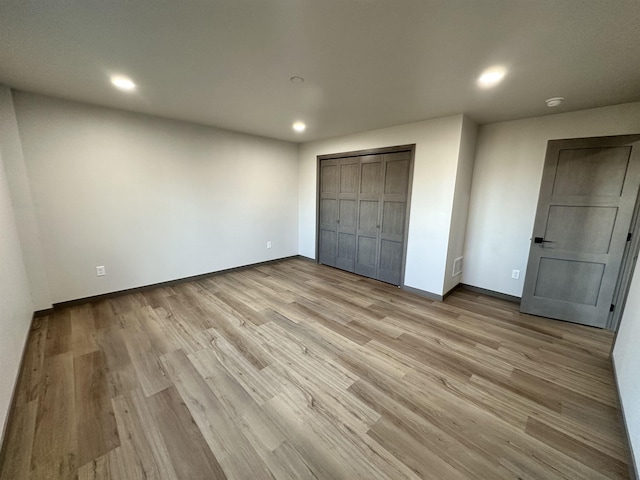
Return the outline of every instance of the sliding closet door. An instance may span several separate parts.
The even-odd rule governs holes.
[[[337,234],[336,267],[352,272],[354,271],[355,261],[356,230],[357,222],[357,204],[359,172],[359,157],[342,158],[338,161],[339,175]]]
[[[360,185],[358,199],[358,216],[357,231],[355,273],[374,278],[377,277],[378,258],[379,254],[380,212],[381,196],[383,176],[383,155],[370,155],[361,157],[360,170]]]
[[[338,160],[325,160],[320,163],[320,172],[319,227],[318,233],[319,251],[319,259],[320,263],[336,267],[337,239],[338,199],[339,183]]]
[[[402,272],[405,223],[407,208],[410,165],[410,152],[399,152],[384,155],[383,172],[383,186],[381,194],[381,213],[379,250],[377,279],[397,285],[401,283]]]

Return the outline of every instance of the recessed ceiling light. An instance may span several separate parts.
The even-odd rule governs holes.
[[[478,85],[482,88],[490,88],[500,83],[504,77],[506,73],[505,69],[501,67],[493,67],[484,71],[478,79],[477,81]]]
[[[117,88],[123,91],[132,91],[136,89],[136,84],[129,78],[125,76],[119,75],[112,75],[111,78],[111,83]]]
[[[306,125],[304,123],[300,121],[295,121],[297,122],[293,123],[292,128],[297,132],[302,132],[306,129]]]
[[[550,98],[545,101],[548,107],[552,108],[558,106],[564,101],[564,97],[552,97],[554,98]]]
[[[303,77],[299,76],[294,76],[290,77],[290,82],[297,84],[303,83],[305,81]]]

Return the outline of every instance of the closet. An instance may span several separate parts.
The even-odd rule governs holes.
[[[319,200],[318,205],[318,258],[320,263],[397,285],[402,283],[404,268],[414,145],[323,156],[318,157]]]

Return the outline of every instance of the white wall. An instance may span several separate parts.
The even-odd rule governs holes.
[[[7,177],[7,181],[13,204],[19,236],[24,256],[34,306],[36,310],[43,310],[51,307],[51,297],[43,260],[39,231],[34,212],[31,190],[23,157],[22,147],[15,114],[11,89],[0,85],[0,145],[2,145],[4,165]]]
[[[26,269],[24,263],[4,166],[3,157],[4,145],[0,144],[0,369],[0,446],[4,437],[7,418],[13,391],[17,379],[22,353],[28,333],[33,311],[33,306],[30,295]]]
[[[470,196],[478,127],[467,116],[463,119],[454,195],[448,248],[443,289],[444,293],[448,292],[461,282],[462,275],[453,276],[453,265],[456,258],[463,255]]]
[[[521,297],[546,149],[548,140],[555,139],[640,133],[640,102],[493,124],[480,127],[478,138],[466,238],[463,283],[519,297]],[[519,280],[510,279],[513,268],[522,271]]]
[[[316,221],[317,156],[321,155],[408,144],[416,144],[405,278],[405,285],[438,295],[443,294],[443,279],[447,254],[450,225],[463,119],[462,114],[448,117],[302,144],[300,148],[299,232],[300,254],[315,259]]]
[[[636,268],[631,284],[629,293],[613,352],[619,391],[631,444],[632,453],[636,461],[640,458],[640,376],[637,372],[640,368],[640,350],[638,343],[640,336],[640,268]],[[638,466],[635,462],[636,473]]]
[[[297,254],[297,206],[298,202],[297,145],[238,133],[14,91],[15,110],[41,238],[44,261],[54,303],[280,258]],[[106,266],[107,276],[97,278],[95,268],[98,264]],[[272,241],[273,249],[266,249],[266,241]]]

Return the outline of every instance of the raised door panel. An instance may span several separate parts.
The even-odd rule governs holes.
[[[382,221],[381,232],[386,236],[402,237],[404,234],[404,226],[406,202],[390,201],[385,201],[383,205]]]
[[[321,173],[321,193],[325,193],[329,194],[338,192],[338,176],[339,172],[337,162],[329,160],[322,162],[320,167]]]
[[[564,196],[608,196],[617,197],[621,195],[627,171],[632,148],[628,146],[617,146],[619,147],[572,148],[562,149],[558,154],[558,161],[553,186],[552,194]]]
[[[609,252],[618,209],[612,206],[568,205],[554,205],[549,208],[548,214],[547,227],[543,238],[553,239],[553,244],[548,247],[557,250],[563,250],[586,254],[605,254]]]
[[[360,168],[361,175],[359,192],[360,196],[372,196],[376,198],[380,194],[382,186],[382,156],[380,155],[368,156],[362,157],[362,162]]]
[[[337,246],[337,235],[335,231],[327,230],[320,230],[319,243],[319,251],[320,263],[331,266],[335,266],[335,262]]]
[[[376,237],[360,236],[358,237],[357,252],[357,264],[360,274],[372,277],[374,276],[377,265],[377,241]]]
[[[601,263],[568,260],[542,257],[540,262],[538,275],[534,295],[537,297],[595,306],[599,295],[605,268],[605,264]],[[567,278],[573,279],[568,283]]]
[[[400,152],[398,153],[385,155],[385,171],[384,194],[389,195],[397,194],[403,196],[407,195],[409,172],[409,160],[410,162],[409,152]]]
[[[382,239],[380,243],[380,251],[378,273],[378,279],[382,281],[396,285],[399,285],[401,281],[403,253],[403,245],[401,242],[389,241]]]
[[[335,226],[338,217],[337,204],[337,200],[333,198],[323,198],[320,202],[320,221],[321,225],[331,228]]]
[[[353,272],[355,263],[356,251],[356,236],[353,234],[338,232],[338,242],[336,256],[336,266],[341,269]]]
[[[358,166],[359,168],[358,156],[353,159],[341,159],[340,164],[340,194],[351,194],[356,195],[358,187]]]

